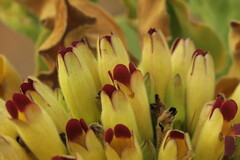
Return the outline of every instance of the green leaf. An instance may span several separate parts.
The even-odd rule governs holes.
[[[122,0],[125,5],[126,6],[128,10],[128,14],[129,18],[135,19],[137,16],[137,9],[138,3],[137,5],[138,0]]]
[[[189,6],[191,11],[199,17],[205,22],[219,34],[219,36],[223,39],[226,46],[227,48],[228,43],[228,39],[229,25],[230,21],[234,19],[235,20],[240,20],[240,16],[239,12],[240,2],[239,0],[216,0],[218,1],[210,0],[188,0]]]
[[[0,20],[7,25],[18,32],[19,32],[24,35],[35,41],[37,38],[39,32],[40,26],[38,18],[31,13],[26,10],[19,4],[12,0],[0,0]]]
[[[218,72],[223,70],[225,67],[227,61],[226,58],[227,58],[226,54],[227,52],[223,42],[222,39],[220,39],[219,35],[215,32],[208,26],[202,22],[191,19],[189,9],[187,3],[183,0],[169,0],[169,12],[171,15],[171,24],[172,34],[173,38],[180,37],[178,36],[186,38],[189,37],[195,42],[196,48],[200,48],[202,49],[210,52],[213,58],[215,66],[215,70]]]
[[[139,39],[140,39],[137,31],[135,27],[131,24],[130,23],[125,17],[120,17],[116,19],[118,24],[121,28],[126,38],[127,43],[129,51],[138,59],[142,58],[141,57],[141,52],[140,48]]]

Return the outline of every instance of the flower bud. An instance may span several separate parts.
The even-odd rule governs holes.
[[[107,158],[107,160],[142,160],[142,154],[138,143],[134,136],[131,132],[126,126],[122,124],[119,124],[114,127],[114,130],[112,129],[111,128],[106,131],[104,136],[105,146],[105,151]]]
[[[30,158],[21,146],[13,139],[11,137],[5,136],[0,135],[0,154],[1,160],[32,160],[32,158]]]
[[[166,135],[160,148],[158,156],[158,160],[180,160],[186,160],[192,157],[193,156],[193,152],[192,147],[190,142],[190,138],[188,134],[183,132],[179,130],[170,130]]]
[[[162,33],[163,32],[158,31],[154,29],[150,29],[144,38],[143,43],[142,60],[140,64],[140,68],[142,69],[144,73],[149,72],[153,78],[154,79],[155,89],[155,93],[159,95],[161,99],[164,99],[166,90],[166,87],[168,82],[171,77],[171,57],[169,49],[166,41]]]
[[[230,123],[234,118],[237,112],[237,104],[232,100],[228,100],[224,102],[224,100],[222,97],[218,97],[211,105],[209,104],[204,107],[200,119],[202,121],[199,121],[196,132],[194,133],[193,140],[195,148],[196,156],[195,154],[195,159],[204,159],[208,160],[217,159],[221,159],[224,154],[225,149],[225,155],[230,158],[234,152],[234,146],[235,146],[234,136],[239,136],[240,134],[239,129],[240,131],[240,125],[238,124],[231,126]]]
[[[20,136],[33,153],[38,159],[50,159],[53,155],[57,155],[66,154],[66,150],[58,134],[56,127],[54,123],[47,113],[37,105],[29,100],[26,96],[22,94],[17,93],[13,95],[13,100],[6,101],[6,107],[8,111],[11,116],[14,123]]]
[[[70,119],[72,120],[69,120],[66,126],[66,130],[68,141],[68,145],[70,149],[70,150],[74,155],[78,154],[85,160],[91,160],[95,159],[104,160],[106,159],[103,147],[102,145],[92,130],[89,128],[88,127],[84,120],[82,119],[79,121],[75,119]]]
[[[115,84],[119,88],[123,91],[127,98],[127,100],[130,104],[134,113],[137,125],[141,140],[153,140],[153,134],[151,118],[150,114],[150,110],[147,93],[145,88],[144,81],[141,71],[137,69],[136,68],[133,63],[129,63],[129,69],[124,65],[123,64],[119,64],[114,68],[113,73],[114,74],[110,74]]]
[[[185,88],[182,77],[178,74],[169,82],[166,96],[166,100],[165,102],[167,106],[174,106],[177,110],[178,113],[176,114],[174,122],[174,128],[175,128],[181,129],[182,128],[185,121],[185,111],[186,113],[185,104]]]
[[[96,86],[92,75],[88,67],[85,62],[81,63],[85,59],[79,59],[77,55],[74,53],[72,48],[64,48],[59,51],[58,60],[58,72],[59,81],[64,97],[69,108],[74,118],[81,118],[85,119],[88,124],[90,123],[99,121],[100,115],[100,111],[97,105],[97,101],[93,98],[97,95],[98,91]]]
[[[187,76],[186,87],[186,100],[187,122],[187,126],[188,130],[192,133],[194,130],[196,126],[197,122],[199,118],[200,112],[205,103],[206,103],[212,100],[214,95],[214,79],[215,79],[213,63],[211,55],[206,52],[203,52],[203,51],[199,49],[194,52],[192,59],[192,64]]]
[[[194,54],[195,48],[193,41],[190,39],[186,39],[178,38],[174,43],[172,47],[172,54],[171,58],[172,64],[172,74],[173,76],[177,74],[181,75],[185,83],[186,80],[186,77],[188,72],[191,65],[191,60],[193,52]]]
[[[139,133],[136,122],[134,113],[132,108],[128,101],[126,96],[123,91],[115,88],[114,86],[108,84],[103,87],[101,94],[101,99],[102,109],[101,120],[103,125],[105,129],[112,128],[119,123],[123,124],[133,131],[135,135],[139,138]]]
[[[112,33],[111,36],[105,36],[101,38],[99,38],[97,43],[98,63],[98,69],[101,82],[102,86],[106,84],[110,84],[111,82],[111,80],[108,74],[108,71],[112,71],[114,67],[118,64],[123,64],[127,65],[129,63],[129,59],[128,54],[123,44],[119,38],[119,37]]]
[[[0,55],[0,97],[6,100],[7,99],[11,98],[11,96],[14,92],[18,91],[19,86],[21,82],[21,80],[20,76],[13,67],[3,55]]]
[[[0,99],[0,120],[1,124],[5,124],[4,125],[0,125],[0,135],[6,135],[14,139],[17,137],[17,131],[14,124],[13,123],[10,119],[10,117],[6,109],[5,105],[5,101],[4,101]]]
[[[41,107],[50,115],[54,122],[59,132],[63,132],[65,131],[65,127],[67,123],[71,116],[67,111],[64,105],[58,101],[59,97],[58,98],[56,94],[57,90],[55,93],[47,86],[36,79],[31,77],[32,78],[28,78],[28,81],[23,83],[22,83],[20,87],[22,92],[26,95],[29,95],[36,104],[40,107]]]

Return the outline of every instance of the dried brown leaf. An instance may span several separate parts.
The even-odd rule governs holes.
[[[145,33],[150,28],[155,28],[159,29],[164,33],[165,37],[169,40],[171,39],[171,36],[169,24],[169,16],[167,13],[166,4],[166,0],[139,0],[138,3],[138,15],[139,21],[138,28],[139,26],[139,31],[141,35]]]

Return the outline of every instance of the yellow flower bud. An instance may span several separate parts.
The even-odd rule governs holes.
[[[11,137],[5,136],[0,135],[0,156],[1,160],[32,160],[32,158],[30,158],[21,146],[13,139]]]
[[[181,75],[185,84],[187,74],[191,65],[191,62],[192,56],[195,50],[195,47],[193,41],[190,39],[177,39],[173,45],[172,48],[172,54],[171,58],[172,64],[172,74],[173,76],[177,74]]]
[[[56,127],[54,123],[47,113],[37,105],[29,100],[26,96],[22,94],[17,93],[13,95],[13,100],[7,101],[6,106],[8,111],[11,116],[14,123],[20,136],[33,153],[38,159],[46,160],[51,158],[52,156],[57,155],[66,154],[66,149],[59,136]]]
[[[142,154],[138,143],[134,136],[131,132],[126,126],[122,124],[119,124],[114,127],[114,130],[112,129],[111,128],[106,131],[104,136],[105,146],[105,151],[107,158],[107,160],[142,160]]]
[[[166,90],[166,87],[168,82],[171,77],[171,57],[169,49],[166,41],[162,32],[158,31],[154,29],[150,29],[146,35],[144,36],[143,45],[142,56],[142,60],[140,64],[140,68],[142,69],[144,73],[149,72],[153,78],[154,79],[155,87],[155,92],[159,95],[161,99],[164,99]]]
[[[0,135],[6,135],[14,139],[17,137],[17,131],[15,126],[11,120],[10,121],[10,117],[6,109],[5,105],[5,101],[4,101],[0,99],[0,121],[2,125],[0,125]]]
[[[193,152],[192,147],[190,142],[190,138],[188,134],[183,132],[179,130],[170,130],[166,135],[161,145],[158,156],[158,160],[187,160],[193,156]]]
[[[119,64],[114,68],[113,73],[114,74],[110,74],[116,86],[120,88],[124,93],[126,95],[127,99],[131,106],[134,113],[137,125],[141,140],[153,140],[153,132],[151,119],[150,112],[150,108],[148,100],[148,98],[145,86],[143,77],[141,71],[137,69],[136,68],[133,63],[129,63],[129,69],[124,65],[123,64]]]
[[[108,71],[112,71],[114,67],[118,64],[123,64],[127,65],[129,63],[129,59],[128,54],[124,46],[119,37],[112,33],[111,36],[106,36],[98,39],[97,45],[98,61],[98,69],[100,78],[102,85],[109,84],[111,83],[111,80],[108,74]]]
[[[27,79],[29,80],[28,81],[21,84],[20,88],[23,93],[30,96],[32,99],[38,106],[43,108],[50,116],[53,120],[59,132],[63,132],[65,131],[65,127],[67,123],[71,116],[66,109],[65,106],[58,101],[58,95],[52,91],[49,87],[42,83],[38,80],[32,77]]]
[[[20,76],[13,67],[3,55],[0,55],[0,97],[6,100],[7,99],[11,98],[12,94],[17,91],[18,91],[21,80]]]
[[[68,145],[70,149],[70,150],[74,155],[79,154],[83,160],[92,160],[96,159],[101,160],[105,160],[106,158],[103,147],[99,140],[94,133],[93,130],[89,129],[87,125],[83,119],[82,119],[79,121],[75,119],[70,119],[72,120],[69,120],[66,127],[66,131],[68,140]]]
[[[119,123],[123,124],[133,131],[135,135],[139,138],[139,133],[136,122],[134,113],[132,108],[128,101],[126,96],[122,90],[117,89],[113,86],[108,84],[103,87],[101,94],[101,99],[102,109],[101,120],[103,125],[105,129],[112,128]]]
[[[194,52],[192,59],[192,64],[187,76],[186,87],[186,95],[187,127],[192,134],[194,130],[198,121],[201,110],[205,104],[213,99],[214,93],[214,84],[215,78],[213,62],[211,55],[206,52],[203,52],[203,51],[199,49]]]
[[[94,82],[94,79],[88,67],[85,62],[81,63],[85,59],[78,59],[78,55],[77,57],[72,48],[65,48],[59,51],[58,60],[58,71],[59,81],[64,97],[69,108],[74,118],[81,118],[85,119],[88,124],[90,123],[99,121],[100,117],[100,111],[97,105],[97,102],[95,98],[98,92],[97,88]]]

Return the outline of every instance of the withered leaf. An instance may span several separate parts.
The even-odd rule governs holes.
[[[151,28],[156,28],[161,30],[164,34],[168,41],[169,40],[171,39],[171,36],[169,24],[169,15],[167,14],[166,1],[167,0],[139,0],[138,3],[138,13],[139,23],[138,25],[140,34],[142,35],[143,34]]]

